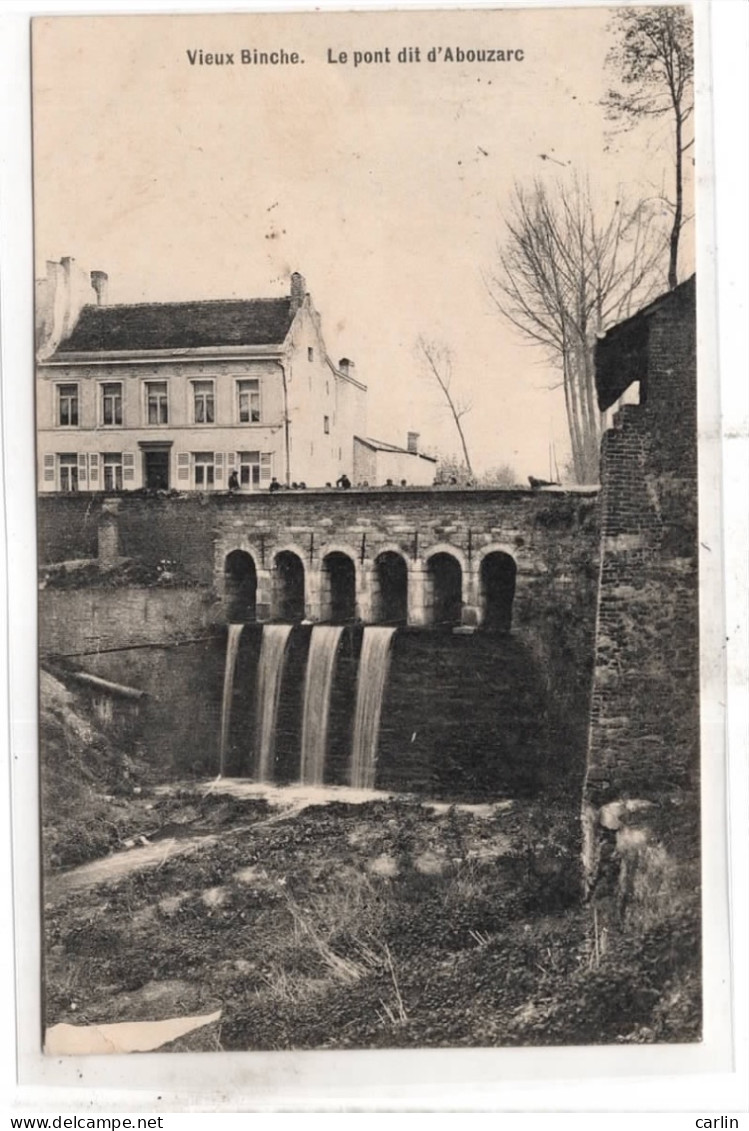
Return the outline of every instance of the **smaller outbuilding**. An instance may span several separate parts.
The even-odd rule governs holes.
[[[355,486],[367,485],[372,487],[391,486],[431,486],[434,480],[437,458],[421,453],[418,448],[419,434],[411,431],[407,435],[407,447],[403,447],[370,438],[354,436],[354,470],[353,480]]]

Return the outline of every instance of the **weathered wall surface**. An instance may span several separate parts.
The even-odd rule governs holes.
[[[548,702],[543,680],[538,678],[535,661],[521,641],[507,636],[500,641],[481,634],[464,636],[402,628],[395,633],[383,708],[375,780],[375,788],[475,800],[532,791],[561,777],[557,750],[548,732]],[[324,777],[325,784],[348,784],[350,779],[356,686],[362,643],[362,629],[348,626],[342,634],[335,662]],[[310,626],[297,626],[292,630],[282,677],[272,776],[279,783],[298,781],[305,666],[311,631]],[[254,686],[256,682],[261,630],[250,625],[241,636],[235,685],[229,758],[230,773],[252,774],[256,751]]]
[[[210,496],[196,495],[167,496],[134,494],[115,497],[81,494],[42,496],[37,499],[39,560],[42,565],[74,559],[96,557],[99,523],[107,500],[107,508],[116,507],[120,554],[153,568],[162,560],[177,562],[184,579],[208,586],[212,585],[214,573],[214,522]]]
[[[129,736],[137,753],[152,763],[155,777],[166,781],[193,774],[208,776],[217,773],[221,706],[221,696],[225,651],[225,632],[219,630],[202,641],[182,644],[157,644],[125,650],[94,652],[65,661],[58,661],[86,673],[124,684],[145,693],[137,705],[137,719],[130,719]],[[115,699],[111,701],[112,727],[119,729],[121,712],[133,710],[130,706]]]
[[[694,984],[669,992],[689,1003],[691,1026],[699,1023],[700,852],[699,733],[699,642],[695,316],[694,280],[658,300],[633,325],[640,344],[631,351],[633,322],[623,324],[624,342],[613,330],[612,351],[604,360],[608,379],[622,364],[620,388],[632,373],[640,382],[641,404],[624,406],[604,440],[602,452],[601,563],[588,761],[583,794],[583,867],[587,893],[595,907],[603,948],[611,931],[642,939],[655,922],[660,930],[649,937],[652,958],[674,964],[674,956],[686,956]]]
[[[697,477],[695,324],[693,299],[676,293],[654,312],[649,321],[646,403],[625,406],[616,417],[614,428],[605,435],[602,452],[601,568],[588,775],[588,800],[597,805],[625,796],[643,798],[674,787],[686,788],[697,785],[699,756],[699,617],[697,563]]]
[[[46,589],[39,593],[39,645],[41,654],[70,655],[177,642],[203,634],[215,626],[222,611],[208,591],[202,589],[166,588],[125,586],[72,589]]]
[[[384,551],[395,551],[406,560],[409,583],[409,623],[428,623],[429,595],[428,589],[429,559],[438,552],[452,553],[462,568],[464,624],[479,624],[482,617],[481,564],[488,553],[498,550],[511,556],[518,567],[514,619],[518,627],[539,625],[538,608],[550,586],[561,587],[573,602],[581,585],[583,604],[591,600],[590,575],[598,560],[597,492],[538,492],[518,490],[422,489],[387,491],[317,491],[266,493],[245,496],[228,494],[164,496],[123,495],[105,506],[116,511],[120,554],[154,567],[165,558],[176,564],[180,577],[224,591],[224,561],[231,551],[241,548],[252,556],[258,578],[258,620],[267,620],[272,614],[274,557],[281,549],[296,552],[305,569],[307,614],[313,621],[320,618],[321,571],[326,553],[337,550],[351,557],[357,576],[357,616],[364,621],[372,620],[375,558]],[[71,495],[39,498],[39,560],[43,564],[96,556],[99,524],[105,504],[103,495]]]

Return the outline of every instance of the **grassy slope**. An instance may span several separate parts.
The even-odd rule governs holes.
[[[221,1028],[207,1047],[258,1049],[579,1043],[697,1039],[699,960],[693,910],[686,903],[675,918],[638,923],[617,937],[596,961],[591,913],[577,902],[569,877],[576,875],[563,809],[522,803],[484,818],[453,811],[437,815],[406,801],[326,806],[270,822],[266,805],[257,801],[213,813],[224,822],[221,842],[192,857],[168,859],[159,869],[68,898],[47,914],[47,1021],[90,1022],[178,1015],[223,1008]],[[544,831],[529,841],[528,829]]]

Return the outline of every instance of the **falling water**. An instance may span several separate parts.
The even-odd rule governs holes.
[[[283,668],[287,645],[291,630],[291,624],[264,625],[258,668],[257,687],[255,777],[260,782],[268,782],[272,777],[272,768],[276,721]]]
[[[222,702],[219,763],[219,776],[224,776],[231,717],[231,710],[235,667],[240,637],[244,626],[243,624],[230,624],[228,631]]]
[[[303,784],[322,785],[327,741],[328,721],[333,673],[338,644],[343,630],[341,626],[315,626],[312,630],[307,661],[304,696],[302,732],[301,766],[300,779]]]
[[[395,629],[391,627],[368,627],[364,630],[357,685],[350,781],[353,788],[373,789],[375,784],[375,768],[380,726],[381,712],[390,659],[391,642]]]

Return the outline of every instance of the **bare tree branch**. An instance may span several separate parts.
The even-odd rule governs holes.
[[[607,58],[607,65],[618,74],[622,89],[609,91],[602,101],[608,117],[631,127],[644,117],[672,116],[673,122],[675,197],[669,245],[669,287],[676,287],[680,235],[684,225],[684,189],[683,158],[695,139],[685,137],[685,127],[693,112],[693,32],[690,12],[684,7],[664,5],[656,7],[623,7],[617,10],[610,25],[617,39]]]
[[[472,479],[474,475],[467,444],[461,420],[471,409],[471,403],[467,401],[457,401],[451,392],[452,374],[452,356],[450,350],[445,346],[420,336],[417,342],[417,349],[423,360],[426,370],[436,381],[451,414],[460,439],[465,463]]]
[[[532,344],[542,347],[548,359],[560,370],[575,474],[579,482],[597,481],[601,423],[596,401],[593,358],[594,339],[606,326],[629,315],[636,306],[644,304],[664,287],[663,265],[667,259],[668,237],[662,226],[662,212],[655,201],[629,205],[621,195],[604,214],[595,209],[588,181],[574,175],[550,184],[537,180],[529,187],[516,185],[505,219],[504,237],[497,248],[497,266],[484,280],[496,310]]]

